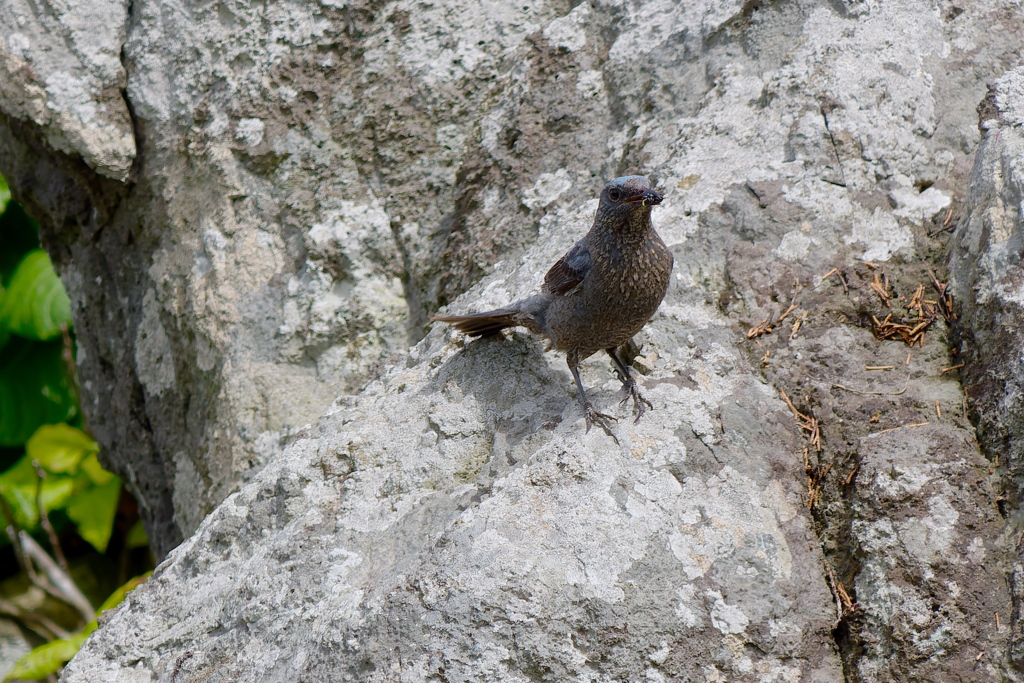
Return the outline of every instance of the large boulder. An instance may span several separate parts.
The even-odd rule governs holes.
[[[998,78],[979,107],[979,126],[983,133],[971,178],[967,207],[955,233],[950,256],[951,290],[959,301],[959,357],[964,364],[963,383],[982,444],[992,465],[1006,474],[1005,488],[998,495],[1006,515],[1019,516],[1024,482],[1024,295],[1024,267],[1021,262],[1024,246],[1024,67],[1019,67]],[[1014,597],[1012,659],[1017,665],[1024,668],[1024,555],[1017,555],[1011,576]],[[1015,550],[1020,550],[1020,540],[1014,536]]]
[[[123,22],[126,96],[138,150],[126,183],[49,143],[41,127],[0,100],[0,169],[37,217],[74,298],[86,413],[111,462],[136,491],[161,552],[191,534],[90,640],[66,671],[65,680],[840,680],[1012,680],[1008,529],[998,507],[1000,483],[975,439],[948,342],[943,250],[964,204],[978,136],[976,105],[1022,49],[1020,9],[977,3],[620,3],[353,3],[195,4],[135,0]],[[621,407],[617,443],[596,429],[586,435],[563,359],[523,333],[470,343],[441,327],[421,338],[429,312],[481,310],[534,291],[547,267],[587,229],[601,184],[627,171],[650,175],[667,197],[653,220],[677,258],[673,283],[634,363],[655,409],[634,425]],[[586,362],[583,377],[599,410],[614,411],[619,388],[604,359]]]
[[[585,435],[563,360],[526,336],[467,343],[438,329],[418,345],[409,359],[352,399],[346,399],[202,523],[197,534],[171,553],[160,572],[104,629],[105,634],[70,667],[66,680],[162,680],[180,672],[186,680],[421,680],[440,675],[451,681],[569,680],[594,675],[616,678],[687,676],[707,670],[738,681],[759,673],[829,682],[842,676],[831,632],[836,614],[820,569],[822,556],[802,500],[797,438],[786,405],[744,367],[727,321],[676,285],[675,310],[653,323],[650,334],[659,355],[646,391],[656,411],[618,429],[619,446],[597,428]],[[526,292],[590,218],[593,201],[543,236],[508,277],[470,290],[483,307]],[[617,383],[604,367],[591,363],[583,377],[600,405],[615,404]],[[200,642],[192,629],[214,634]]]

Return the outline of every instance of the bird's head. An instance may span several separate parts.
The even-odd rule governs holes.
[[[599,211],[607,213],[630,215],[636,213],[646,214],[650,212],[651,207],[660,203],[663,199],[662,195],[652,189],[651,183],[646,177],[633,175],[616,178],[608,183],[604,188],[601,194]]]

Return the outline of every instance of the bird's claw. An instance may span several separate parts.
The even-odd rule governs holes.
[[[617,418],[596,411],[588,401],[584,406],[586,429],[587,434],[592,425],[596,424],[601,427],[604,432],[609,436],[618,444],[618,441],[614,434],[611,432],[608,420],[617,422]]]
[[[626,393],[620,402],[620,405],[625,404],[631,397],[634,405],[634,412],[636,416],[634,424],[638,423],[641,416],[649,409],[653,410],[653,405],[645,398],[641,394],[635,380],[632,380],[624,385],[624,389]]]

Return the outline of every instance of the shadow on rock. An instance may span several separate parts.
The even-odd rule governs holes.
[[[552,359],[544,354],[542,341],[522,333],[514,333],[507,337],[486,337],[469,340],[461,351],[445,362],[439,369],[435,379],[424,387],[425,394],[440,393],[451,400],[470,397],[480,406],[481,420],[511,447],[542,429],[551,430],[562,421],[566,406],[575,405],[570,391],[572,382],[568,372],[554,369]]]

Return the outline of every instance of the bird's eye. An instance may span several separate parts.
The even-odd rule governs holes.
[[[621,192],[617,189],[611,188],[608,193],[609,198],[613,201],[619,201],[621,198]]]

